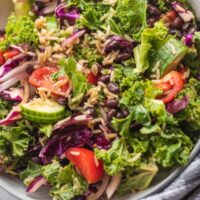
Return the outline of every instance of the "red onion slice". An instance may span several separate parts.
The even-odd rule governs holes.
[[[65,129],[63,128],[67,127],[77,124],[75,125],[80,124],[78,125],[84,124],[88,124],[92,119],[92,117],[87,115],[79,115],[75,117],[69,117],[62,120],[56,123],[53,128],[54,131],[58,129]]]
[[[46,181],[44,177],[43,176],[39,176],[35,178],[29,185],[30,186],[28,186],[26,191],[29,193],[33,193],[38,190],[41,186],[46,184]]]
[[[21,104],[24,104],[28,102],[30,95],[30,85],[27,79],[24,79],[22,82],[22,86],[24,87],[23,98],[21,102]]]
[[[82,30],[74,33],[68,38],[63,41],[62,46],[63,48],[68,47],[69,47],[75,43],[77,39],[81,37],[81,36],[85,34],[85,30]]]
[[[121,175],[115,175],[117,176],[113,176],[111,179],[110,183],[107,188],[106,191],[107,198],[110,199],[113,195],[117,189],[121,181],[121,177],[122,179]]]
[[[20,112],[19,108],[18,107],[14,107],[10,112],[5,119],[0,120],[0,125],[9,125],[18,120],[22,118]]]
[[[10,101],[15,101],[19,102],[22,101],[23,95],[23,89],[21,88],[12,88],[9,90],[5,90],[0,93],[0,96],[4,99]]]
[[[109,176],[105,174],[103,179],[102,182],[102,183],[97,192],[88,196],[87,199],[88,200],[96,200],[100,198],[102,196],[108,185],[110,177]]]
[[[1,92],[9,88],[19,81],[28,77],[29,76],[26,72],[22,72],[24,73],[21,73],[17,75],[5,82],[1,84],[0,85],[0,92]]]
[[[5,75],[1,78],[0,79],[0,83],[2,83],[9,80],[10,79],[18,74],[23,73],[21,72],[25,72],[25,71],[30,65],[32,66],[37,64],[37,61],[28,61],[30,62],[26,62],[24,63],[20,66],[14,69]]]

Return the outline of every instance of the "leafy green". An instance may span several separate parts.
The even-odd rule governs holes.
[[[42,171],[42,166],[37,164],[30,161],[29,161],[28,165],[26,169],[20,173],[20,178],[24,183],[27,186],[37,177],[40,175],[41,175]]]
[[[13,13],[8,19],[8,23],[7,23],[5,31],[6,31],[6,38],[4,41],[0,42],[0,49],[6,49],[8,45],[13,44],[17,44],[27,43],[30,45],[37,46],[38,42],[38,35],[34,28],[34,23],[31,18],[30,16],[22,16],[17,19],[15,15]]]
[[[32,137],[30,136],[25,124],[23,123],[19,123],[15,126],[1,126],[0,129],[0,152],[1,156],[6,157],[12,158],[13,157],[20,157],[24,155],[29,146],[29,144],[32,140]]]
[[[51,31],[56,30],[58,29],[58,25],[57,20],[55,16],[50,16],[52,17],[46,17],[46,24],[47,30]]]
[[[107,13],[111,5],[105,4],[102,2],[96,2],[90,1],[78,0],[78,2],[76,2],[72,1],[72,4],[74,4],[79,8],[80,8],[82,12],[80,17],[81,18],[77,20],[78,27],[86,27],[92,30],[97,30],[100,28],[103,23],[100,19],[103,16]]]
[[[140,166],[135,168],[135,172],[134,174],[130,176],[129,174],[123,178],[121,183],[118,189],[117,194],[119,195],[123,195],[127,194],[127,193],[135,190],[140,191],[146,189],[150,184],[157,173],[158,169],[158,168],[155,163],[152,162],[151,164],[151,162],[147,164],[146,163],[142,163]]]
[[[25,185],[29,185],[36,177],[41,175],[45,178],[47,182],[51,184],[52,188],[51,187],[50,193],[55,199],[62,200],[69,200],[73,199],[76,195],[81,195],[87,190],[88,186],[87,182],[81,177],[77,174],[73,167],[69,164],[64,167],[61,166],[59,162],[55,161],[51,162],[53,163],[43,166],[36,164],[32,162],[29,162],[28,166],[25,170],[21,172],[20,177],[23,181]]]
[[[117,6],[115,11],[114,20],[123,34],[123,35],[126,34],[130,36],[133,36],[133,34],[137,34],[141,32],[141,31],[146,25],[146,17],[147,1],[145,0],[118,0],[117,2]]]
[[[200,106],[199,108],[200,102],[200,96],[199,98],[200,90],[200,86],[199,81],[193,78],[192,77],[189,81],[189,83],[185,85],[184,89],[179,93],[178,98],[182,98],[186,95],[189,99],[189,103],[185,109],[175,115],[175,116],[179,122],[187,132],[199,131],[200,129],[200,123],[199,119],[200,115]]]
[[[120,104],[121,104],[129,108],[130,108],[142,102],[144,102],[145,98],[153,99],[159,95],[162,94],[162,91],[156,88],[151,81],[144,81],[140,80],[142,81],[134,81],[136,82],[129,81],[129,84],[130,88],[129,88],[123,92],[122,96],[120,100]],[[124,82],[123,78],[122,80],[122,84]]]
[[[11,105],[10,102],[6,101],[7,100],[0,99],[0,119],[1,119],[5,118],[8,114],[9,110],[11,109]]]
[[[98,54],[96,50],[96,46],[92,45],[88,45],[87,47],[83,47],[80,45],[76,45],[75,50],[75,57],[77,57],[79,61],[80,60],[87,60],[88,63],[87,63],[90,68],[93,64],[97,63],[101,63],[101,62],[103,59],[102,55]]]
[[[154,136],[152,139],[152,145],[155,150],[154,156],[156,160],[156,162],[164,167],[171,167],[177,164],[179,164],[183,165],[187,163],[189,156],[193,146],[191,139],[186,135],[185,135],[181,129],[173,126],[169,126],[161,136],[161,137]]]
[[[161,44],[166,38],[168,31],[168,29],[167,29],[162,21],[161,21],[154,24],[156,25],[152,28],[145,28],[142,33],[141,36],[141,45],[139,45],[134,49],[134,53],[136,65],[134,72],[138,74],[143,73],[149,68],[149,63],[151,55],[151,52],[154,52],[158,47],[160,42]]]
[[[130,128],[131,122],[135,121],[137,123],[145,126],[149,126],[151,123],[150,113],[148,111],[143,105],[139,104],[139,105],[134,106],[131,112],[128,116],[128,117],[121,119],[114,118],[112,121],[112,125],[115,130],[118,131],[121,136],[128,136],[130,132]]]
[[[81,195],[87,190],[88,186],[87,182],[75,172],[75,171],[70,164],[65,167],[60,169],[57,179],[58,181],[57,185],[52,188],[50,192],[52,196],[56,199],[63,200],[69,200],[73,199],[76,195]]]
[[[49,138],[51,136],[52,132],[52,128],[53,128],[52,124],[40,124],[39,131],[39,132],[43,134]]]
[[[96,155],[98,159],[103,160],[104,166],[105,171],[110,175],[115,175],[126,169],[128,167],[132,167],[138,163],[136,162],[140,160],[141,152],[141,150],[142,148],[144,152],[145,151],[147,150],[147,143],[144,142],[139,142],[137,140],[137,143],[132,140],[132,147],[126,142],[124,138],[121,138],[116,140],[112,143],[112,147],[108,150],[98,149],[97,148],[94,150]],[[138,146],[137,147],[141,149],[138,153],[136,146],[137,144]],[[146,144],[144,145],[143,143],[144,143]],[[145,147],[146,145],[146,148],[143,147]],[[135,151],[133,150],[136,149]]]
[[[65,60],[61,60],[59,64],[61,66],[64,68],[65,72],[69,77],[72,82],[72,95],[73,95],[72,99],[70,99],[69,105],[71,109],[73,109],[78,106],[80,102],[81,102],[84,95],[87,91],[88,89],[88,85],[86,76],[81,73],[77,71],[76,66],[76,62],[73,57],[69,57],[69,58]]]

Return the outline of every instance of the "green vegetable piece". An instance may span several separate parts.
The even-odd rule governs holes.
[[[169,72],[176,69],[177,66],[188,52],[188,48],[180,41],[174,38],[170,38],[167,42],[162,45],[156,52],[154,56],[154,58],[152,66],[154,67],[157,65],[160,69],[160,75],[163,76]]]
[[[34,22],[32,20],[30,16],[22,16],[18,18],[13,14],[8,18],[8,22],[5,29],[6,33],[6,40],[0,42],[0,49],[5,49],[10,45],[12,44],[17,45],[24,43],[27,43],[32,46],[37,46],[38,44],[38,35],[36,31],[35,30]]]
[[[22,113],[23,116],[27,119],[34,122],[41,123],[53,123],[58,121],[63,118],[64,118],[65,114],[65,107],[52,100],[46,99],[47,100],[38,99],[34,99],[34,100],[28,103],[21,105]]]

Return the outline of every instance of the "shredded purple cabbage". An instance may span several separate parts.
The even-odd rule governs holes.
[[[104,51],[107,55],[108,54],[113,51],[119,51],[119,54],[117,58],[118,61],[126,60],[132,57],[133,55],[133,48],[135,47],[136,43],[128,40],[122,37],[118,36],[109,36],[106,41],[106,45]]]
[[[55,157],[53,156],[58,156],[60,157],[69,147],[82,146],[86,145],[87,143],[90,139],[92,135],[91,132],[92,131],[85,126],[80,126],[78,127],[74,127],[63,131],[63,134],[59,135],[60,134],[55,134],[55,136],[50,139],[47,143],[41,150],[39,154],[39,156],[42,160],[43,163],[46,164],[50,162]]]
[[[12,88],[14,89],[5,90],[0,93],[0,96],[4,99],[10,101],[14,101],[18,102],[22,100],[23,96],[23,89],[21,88]]]
[[[55,10],[56,17],[60,19],[62,24],[64,19],[65,20],[66,19],[70,25],[74,25],[76,21],[80,16],[80,13],[78,8],[74,6],[70,8],[66,8],[68,7],[65,5],[59,5]]]
[[[174,114],[179,112],[185,109],[189,103],[189,98],[186,96],[185,95],[182,99],[178,99],[173,101],[168,104],[167,103],[167,108],[166,108],[169,113]]]

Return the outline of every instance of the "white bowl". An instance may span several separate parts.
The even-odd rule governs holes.
[[[1,187],[8,192],[14,196],[22,200],[49,200],[52,198],[48,196],[48,189],[46,188],[41,188],[40,190],[33,194],[29,194],[25,192],[26,190],[25,186],[22,183],[18,178],[2,173],[0,176],[1,176],[0,181],[0,187]],[[143,191],[136,194],[128,194],[125,196],[118,198],[114,198],[117,200],[138,200],[147,196],[155,192],[159,191],[165,187],[171,182],[182,172],[185,167],[178,167],[180,168],[173,169],[169,171],[168,170],[160,172],[159,173],[155,179],[151,187]],[[0,0],[0,30],[4,27],[6,22],[6,18],[9,14],[13,8],[11,0]],[[200,20],[200,0],[189,0],[189,1],[193,6],[197,16]],[[200,139],[195,146],[190,156],[189,164],[199,151],[200,149]]]

